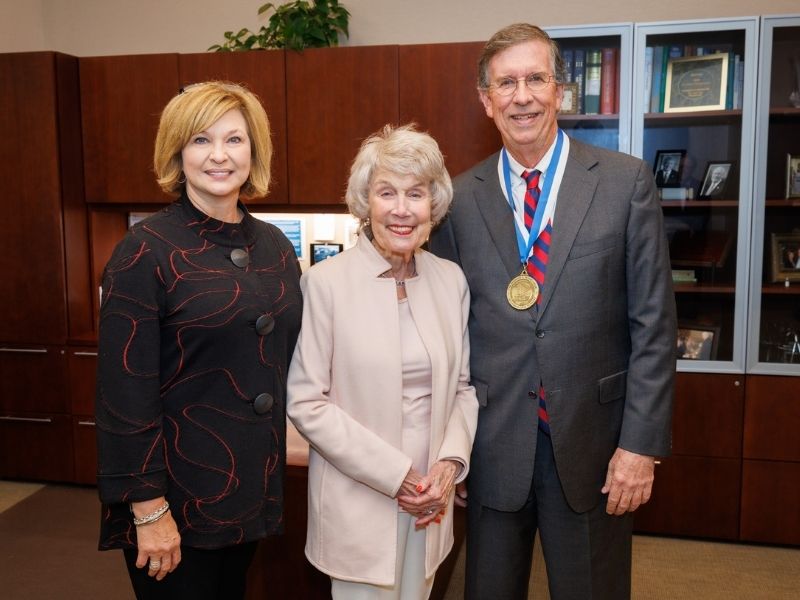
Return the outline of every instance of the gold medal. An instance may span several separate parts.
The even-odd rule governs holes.
[[[518,310],[525,310],[531,307],[535,304],[539,294],[539,287],[536,281],[529,275],[523,266],[522,272],[510,281],[507,288],[507,300],[512,307]]]

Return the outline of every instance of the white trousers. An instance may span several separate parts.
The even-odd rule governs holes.
[[[425,578],[425,547],[426,533],[425,529],[416,530],[414,525],[416,518],[405,512],[398,512],[398,545],[394,586],[382,586],[348,581],[332,578],[332,600],[428,600],[435,577]]]

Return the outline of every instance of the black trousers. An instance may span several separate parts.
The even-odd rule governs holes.
[[[160,581],[147,575],[148,567],[136,568],[137,549],[125,549],[124,554],[126,563],[135,594],[138,600],[243,600],[245,591],[246,574],[257,547],[257,541],[209,551],[181,546],[181,562],[175,570]]]
[[[587,513],[576,513],[567,505],[556,469],[550,437],[538,431],[533,482],[525,505],[519,511],[511,512],[496,511],[469,498],[467,510],[467,553],[464,597],[468,600],[527,600],[534,542],[537,529],[540,536],[546,565],[550,597],[554,600],[626,600],[630,598],[632,533],[632,514],[613,516],[605,514],[606,498],[598,492],[598,505]]]

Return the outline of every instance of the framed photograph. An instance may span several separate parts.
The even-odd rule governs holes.
[[[654,171],[656,184],[658,188],[673,187],[680,187],[681,181],[681,172],[686,151],[684,148],[680,150],[657,150],[656,157],[654,163]]]
[[[728,182],[733,179],[734,161],[714,161],[707,164],[704,176],[698,189],[698,198],[703,199],[719,199],[725,197],[726,190],[728,186]]]
[[[771,238],[771,273],[773,282],[800,281],[800,233],[782,234],[772,233]]]
[[[786,198],[795,198],[800,197],[800,155],[787,154],[786,196]]]
[[[279,213],[250,213],[253,217],[276,226],[287,238],[292,244],[297,257],[300,261],[305,258],[304,250],[306,238],[306,225],[305,218],[289,218]]]
[[[708,55],[669,59],[667,66],[666,85],[664,103],[664,112],[688,112],[706,110],[724,110],[726,105],[729,53],[717,53]]]
[[[676,354],[678,359],[691,360],[715,360],[717,351],[717,346],[719,335],[719,327],[696,324],[679,324],[677,334]]]
[[[337,243],[330,243],[327,242],[323,243],[310,243],[310,264],[312,265],[334,256],[343,251],[343,244]]]
[[[563,96],[559,114],[577,114],[578,110],[578,83],[576,82],[563,83]]]

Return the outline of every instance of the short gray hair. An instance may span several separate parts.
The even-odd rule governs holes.
[[[345,199],[351,214],[363,222],[369,217],[369,190],[374,174],[381,169],[399,175],[412,175],[429,186],[431,197],[431,210],[432,226],[438,224],[446,215],[452,202],[453,190],[450,177],[445,167],[443,156],[435,139],[427,133],[419,132],[413,123],[398,127],[387,125],[364,140],[352,164]]]
[[[564,63],[557,42],[550,37],[544,30],[534,25],[525,23],[516,23],[503,28],[495,33],[484,47],[478,61],[478,77],[477,84],[479,89],[484,90],[488,89],[490,84],[489,77],[489,64],[492,58],[501,52],[515,45],[535,41],[539,41],[548,45],[550,49],[553,72],[557,83],[564,83],[566,75]]]

